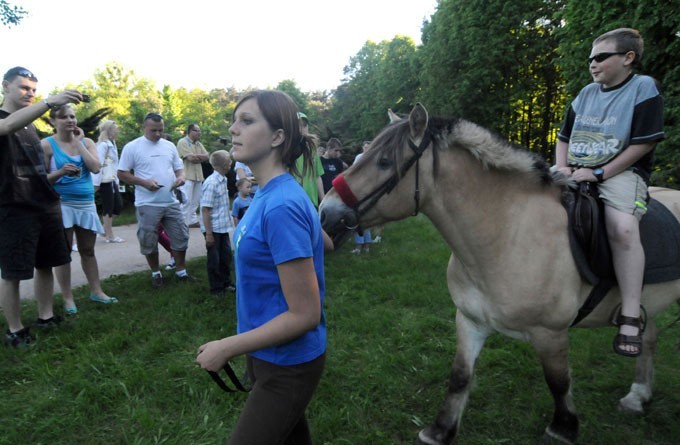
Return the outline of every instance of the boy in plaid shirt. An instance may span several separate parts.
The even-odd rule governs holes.
[[[229,202],[226,175],[231,166],[230,154],[224,150],[217,150],[210,155],[209,161],[215,171],[202,183],[200,204],[201,210],[200,228],[205,237],[207,253],[207,269],[211,296],[223,296],[226,291],[235,291],[235,287],[231,279],[231,249],[229,234],[234,229],[229,210]]]

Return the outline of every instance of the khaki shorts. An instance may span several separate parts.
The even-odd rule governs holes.
[[[171,249],[174,251],[186,251],[188,247],[189,231],[180,209],[179,204],[172,204],[165,207],[149,206],[140,206],[136,208],[136,212],[138,224],[137,236],[140,244],[140,251],[143,255],[147,255],[158,252],[158,223],[162,224],[170,239],[171,243]]]
[[[608,179],[598,185],[600,197],[606,205],[625,213],[635,216],[639,221],[647,211],[647,205],[649,198],[647,185],[642,178],[631,169],[630,169]]]

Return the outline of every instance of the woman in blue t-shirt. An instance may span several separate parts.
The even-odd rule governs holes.
[[[324,249],[322,230],[317,212],[302,188],[289,172],[298,173],[294,162],[300,155],[304,156],[306,168],[311,168],[315,146],[315,137],[300,134],[296,105],[287,94],[276,91],[256,91],[248,94],[239,101],[233,113],[232,138],[234,159],[247,165],[258,179],[260,187],[248,210],[235,229],[234,239],[237,298],[238,334],[200,345],[197,361],[202,368],[217,372],[232,358],[245,353],[250,380],[254,383],[243,411],[230,439],[230,444],[312,443],[305,415],[306,408],[320,379],[325,361],[326,325],[323,308],[325,291],[323,261]]]

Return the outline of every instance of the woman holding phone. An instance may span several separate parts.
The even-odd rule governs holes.
[[[94,202],[94,187],[92,182],[91,173],[99,173],[100,165],[96,146],[91,139],[82,137],[73,107],[69,104],[64,106],[51,108],[50,121],[55,129],[55,134],[42,140],[41,144],[49,171],[47,177],[61,197],[62,216],[68,240],[75,234],[81,259],[81,265],[90,287],[90,300],[102,303],[116,303],[117,299],[109,296],[102,290],[99,275],[98,266],[94,251],[97,233],[104,233]],[[76,314],[77,310],[71,287],[71,267],[69,263],[54,269],[63,296],[66,314]]]

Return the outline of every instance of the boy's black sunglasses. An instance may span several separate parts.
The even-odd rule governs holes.
[[[624,51],[626,52],[607,52],[599,53],[593,56],[588,58],[588,62],[589,64],[595,61],[599,63],[600,63],[604,61],[612,56],[617,55],[624,55],[628,53],[628,51]]]

